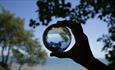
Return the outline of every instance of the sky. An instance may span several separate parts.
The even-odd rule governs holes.
[[[90,45],[91,51],[92,49],[93,55],[97,58],[104,58],[104,56],[105,52],[102,52],[101,49],[103,47],[103,43],[101,42],[97,42],[97,38],[101,37],[103,34],[107,34],[107,23],[103,23],[105,22],[98,20],[100,19],[95,18],[93,19],[91,19],[87,20],[86,24],[84,25],[82,25],[85,33],[88,37]],[[31,18],[36,19],[37,19],[38,14],[35,12],[37,10],[36,1],[38,0],[0,0],[0,5],[1,5],[12,12],[13,13],[17,16],[18,16],[24,19],[26,24],[25,23],[25,28],[28,29],[33,29],[29,27],[29,21]],[[34,31],[35,37],[39,39],[41,43],[42,44],[43,44],[42,39],[42,35],[46,27],[44,26],[40,26],[34,29]],[[75,5],[73,4],[77,3],[72,0],[73,6]],[[52,21],[51,23],[56,23],[56,21]],[[46,48],[45,49],[47,52]]]

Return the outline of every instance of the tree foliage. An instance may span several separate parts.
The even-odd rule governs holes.
[[[104,48],[103,46],[102,50],[108,52],[106,54],[106,58],[109,62],[110,61],[109,67],[110,65],[114,70],[115,68],[115,23],[113,26],[109,27],[108,32],[110,33],[108,35],[104,35],[98,39],[98,41],[102,41],[104,44]]]
[[[96,16],[106,22],[108,22],[108,23],[113,25],[115,22],[115,9],[114,11],[115,6],[114,8],[115,1],[113,0],[109,1],[111,0],[79,0],[75,7],[74,8],[71,6],[72,2],[70,1],[67,2],[66,0],[38,0],[37,3],[38,8],[37,13],[38,11],[38,18],[40,19],[37,19],[41,22],[36,22],[36,20],[31,19],[30,24],[30,26],[34,26],[34,27],[40,24],[41,23],[43,25],[48,25],[49,23],[52,19],[52,17],[61,18],[59,17],[64,18],[69,17],[69,20],[75,20],[80,23],[85,23],[86,20],[90,18],[94,18]],[[74,0],[76,1],[78,0]]]
[[[8,70],[10,69],[10,67],[8,68],[9,65],[14,62],[14,58],[16,61],[17,62],[22,65],[25,64],[25,63],[30,65],[31,63],[31,65],[36,64],[40,64],[45,62],[47,57],[47,56],[46,52],[42,49],[40,44],[38,40],[33,38],[35,37],[34,36],[32,32],[28,30],[25,30],[24,25],[25,24],[23,19],[22,19],[19,17],[18,17],[11,13],[7,10],[4,9],[0,11],[0,46],[1,52],[0,50],[1,55],[0,66]],[[11,56],[12,54],[12,58]]]

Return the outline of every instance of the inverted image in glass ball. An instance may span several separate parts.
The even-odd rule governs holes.
[[[60,26],[56,27],[56,25],[52,25],[48,27],[45,31],[43,35],[43,41],[45,46],[48,50],[53,51],[64,52],[69,46],[71,42],[71,34],[68,28],[66,27],[62,27]]]

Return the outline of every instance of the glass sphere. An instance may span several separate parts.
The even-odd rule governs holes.
[[[64,52],[69,46],[71,42],[71,34],[68,28],[66,27],[56,26],[56,24],[54,24],[50,26],[44,31],[43,38],[43,42],[46,48],[51,51],[54,52],[52,51],[56,52],[56,51],[60,52]]]

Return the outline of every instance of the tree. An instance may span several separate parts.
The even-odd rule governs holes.
[[[17,62],[22,65],[26,63],[27,64],[31,65],[36,64],[40,64],[45,62],[47,57],[47,56],[46,52],[42,49],[40,44],[38,40],[34,38],[34,36],[32,32],[28,30],[25,30],[24,25],[24,20],[19,17],[16,16],[8,11],[9,10],[2,9],[0,12],[0,43],[1,55],[0,66],[5,69],[8,70],[10,70],[10,66],[8,65],[11,65],[14,61],[15,58],[16,62]]]
[[[115,25],[113,26],[112,26],[108,29],[109,33],[110,34],[104,35],[97,40],[98,41],[102,41],[104,44],[104,48],[103,46],[102,50],[108,52],[106,54],[106,58],[109,62],[110,60],[110,62],[109,66],[113,68],[114,70],[115,68]],[[110,51],[110,49],[111,49],[111,50]]]
[[[115,53],[115,44],[114,46],[115,38],[115,5],[114,7],[115,1],[113,0],[78,0],[80,1],[76,0],[74,1],[78,1],[78,5],[77,3],[75,7],[73,7],[75,8],[71,7],[72,2],[70,1],[67,2],[66,0],[38,0],[37,3],[36,2],[38,8],[36,12],[38,13],[38,20],[31,19],[30,22],[30,26],[34,27],[34,28],[39,25],[41,24],[44,25],[48,25],[51,20],[52,22],[52,17],[59,18],[61,18],[66,19],[68,17],[69,17],[68,21],[69,20],[73,21],[74,20],[78,22],[79,23],[85,24],[85,23],[88,19],[96,17],[103,21],[108,23],[108,28],[109,34],[105,36],[104,34],[102,38],[101,39],[105,44],[103,50],[114,49],[110,51],[105,51],[108,52],[107,57],[107,59],[112,60],[113,63],[115,60],[115,58],[112,58],[115,56],[114,51]],[[108,57],[108,55],[111,55],[111,57]],[[38,21],[40,22],[37,22]]]
[[[90,18],[94,18],[97,14],[98,17],[106,22],[108,22],[110,24],[114,24],[115,20],[114,21],[115,14],[114,14],[115,12],[114,7],[115,9],[114,5],[115,1],[114,0],[108,1],[110,0],[79,0],[79,4],[74,7],[76,8],[72,8],[71,6],[72,2],[70,2],[72,1],[68,2],[65,0],[38,0],[37,2],[38,10],[35,12],[38,12],[38,18],[40,19],[38,19],[40,22],[36,22],[35,20],[31,19],[30,22],[30,26],[34,26],[35,28],[35,26],[40,24],[41,23],[43,24],[41,25],[48,25],[49,23],[52,19],[52,17],[61,18],[59,17],[64,18],[69,17],[70,19],[68,20],[75,20],[80,23],[85,23],[86,20]]]

